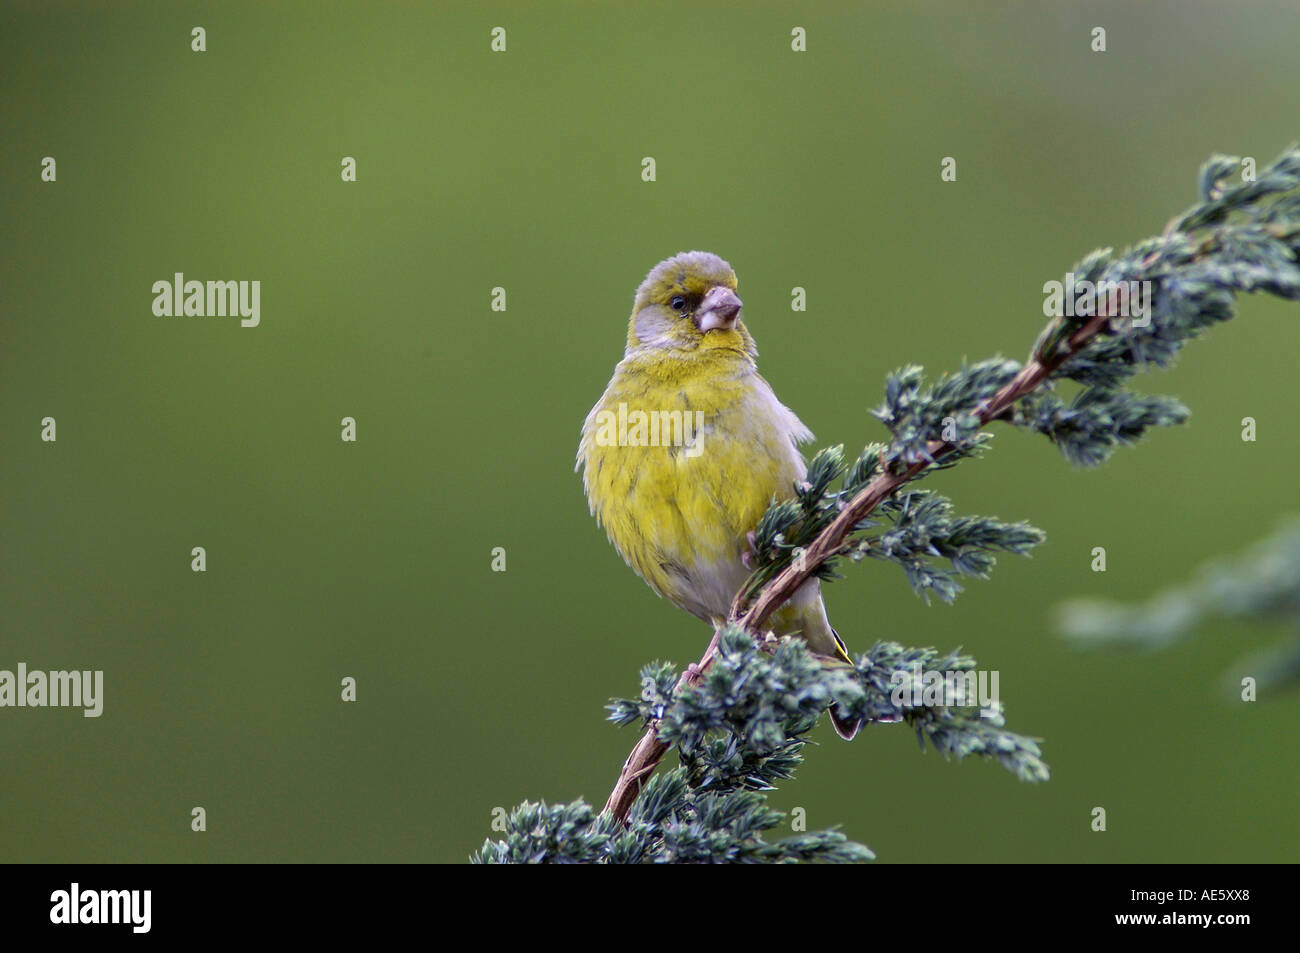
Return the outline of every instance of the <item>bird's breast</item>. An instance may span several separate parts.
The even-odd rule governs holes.
[[[741,561],[747,538],[772,499],[790,496],[793,482],[801,478],[805,467],[793,441],[810,436],[792,412],[779,403],[764,380],[754,371],[708,377],[639,372],[637,367],[622,365],[586,421],[579,456],[592,510],[625,560],[658,592],[698,615],[722,613],[748,572]]]

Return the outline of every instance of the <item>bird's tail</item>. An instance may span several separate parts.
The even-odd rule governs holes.
[[[818,582],[815,578],[805,583],[785,605],[773,613],[770,621],[778,634],[796,634],[802,637],[812,651],[852,665],[852,661],[844,642],[828,621]],[[861,719],[840,717],[833,706],[830,713],[832,724],[841,738],[851,740],[861,727]]]
[[[862,725],[862,720],[858,718],[845,718],[841,716],[832,708],[830,714],[832,724],[836,732],[843,740],[850,741],[855,737]]]
[[[833,706],[829,711],[831,722],[837,734],[846,741],[852,740],[856,736],[862,725],[862,718],[847,718],[840,716]],[[845,643],[832,627],[831,632],[838,650],[837,654],[844,661],[852,664]]]

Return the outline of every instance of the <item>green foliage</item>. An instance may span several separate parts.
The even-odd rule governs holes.
[[[1200,628],[1215,619],[1248,620],[1263,624],[1282,622],[1290,627],[1293,633],[1271,649],[1241,661],[1225,681],[1231,694],[1236,697],[1242,675],[1255,677],[1258,689],[1300,687],[1300,518],[1294,518],[1237,558],[1213,560],[1200,568],[1188,582],[1161,591],[1142,604],[1126,605],[1104,600],[1076,600],[1062,605],[1057,627],[1079,648],[1118,647],[1154,651],[1189,638]]]
[[[919,673],[975,671],[976,659],[956,652],[940,653],[931,648],[908,648],[893,642],[878,642],[869,652],[856,658],[852,678],[863,691],[860,701],[845,705],[846,713],[871,722],[889,723],[903,720],[913,727],[923,750],[927,741],[941,754],[959,760],[971,755],[995,760],[1022,781],[1037,782],[1049,780],[1049,769],[1042,759],[1037,739],[1005,731],[1005,721],[1000,702],[985,708],[970,706],[960,707],[938,704],[912,704],[914,680]]]
[[[676,748],[681,762],[677,770],[651,778],[634,802],[625,829],[581,801],[551,807],[527,802],[512,812],[504,839],[487,842],[474,860],[488,863],[585,862],[632,863],[697,862],[851,862],[872,859],[871,851],[835,830],[807,832],[775,842],[763,837],[786,818],[767,804],[764,793],[794,776],[809,734],[827,707],[871,723],[908,723],[924,747],[927,743],[948,758],[974,756],[993,759],[1024,781],[1044,781],[1049,775],[1036,741],[1005,730],[1001,709],[913,704],[912,679],[921,671],[973,671],[974,658],[883,642],[858,657],[853,666],[829,663],[810,653],[798,639],[771,641],[760,647],[744,629],[729,626],[722,632],[715,662],[698,684],[672,696],[678,673],[664,662],[643,668],[641,698],[612,700],[609,719],[619,725],[659,721],[659,737]]]
[[[1068,403],[1053,393],[1034,395],[1021,402],[1019,423],[1047,436],[1070,462],[1081,466],[1092,467],[1102,464],[1118,446],[1134,444],[1150,427],[1180,424],[1190,416],[1190,410],[1172,397],[1140,395],[1098,385],[1082,390]]]
[[[543,803],[523,802],[508,817],[505,838],[497,842],[487,841],[478,853],[470,859],[475,863],[514,863],[519,864],[562,863],[595,863],[607,857],[623,826],[612,818],[599,816],[586,802],[579,800],[568,804],[549,806]]]
[[[923,461],[934,464],[928,445],[931,441],[943,441],[951,446],[944,458],[948,465],[960,457],[976,454],[983,445],[982,423],[975,412],[1023,369],[1017,361],[995,358],[964,367],[957,373],[943,376],[931,387],[924,387],[923,368],[910,365],[886,377],[885,401],[872,412],[890,430],[892,438],[883,455],[885,463],[910,465]]]
[[[1190,412],[1174,398],[1136,395],[1123,389],[1124,382],[1144,368],[1170,366],[1182,346],[1210,326],[1233,318],[1235,294],[1260,291],[1290,299],[1300,298],[1300,150],[1292,148],[1261,173],[1255,182],[1229,185],[1226,178],[1241,168],[1239,157],[1214,156],[1201,171],[1202,203],[1175,219],[1162,236],[1141,243],[1116,256],[1108,249],[1096,251],[1073,268],[1076,279],[1114,285],[1149,282],[1150,312],[1143,321],[1114,317],[1100,334],[1072,353],[1066,342],[1092,318],[1086,314],[1058,317],[1046,326],[1033,354],[1044,363],[1060,362],[1050,378],[1078,382],[1083,390],[1069,403],[1050,393],[1031,394],[1018,405],[1015,424],[1046,434],[1072,463],[1085,466],[1099,465],[1117,446],[1135,443],[1149,428],[1184,423]]]
[[[855,534],[816,570],[822,579],[838,578],[835,567],[841,555],[857,562],[867,557],[893,562],[903,569],[913,590],[927,599],[931,593],[950,603],[960,591],[959,576],[986,577],[996,563],[994,552],[1007,552],[1024,555],[1046,539],[1042,531],[1024,522],[1008,523],[986,516],[955,516],[952,502],[931,490],[900,491],[882,502],[871,517],[858,522]],[[869,444],[850,468],[843,463],[843,447],[822,449],[810,462],[807,480],[797,488],[795,498],[773,503],[756,528],[753,544],[758,567],[747,583],[747,593],[756,593],[803,551],[838,515],[844,506],[880,473],[880,468],[890,451],[885,444]],[[841,478],[839,489],[830,488],[836,478]]]
[[[1096,335],[1077,345],[1073,337],[1093,321],[1093,313],[1062,313],[1043,328],[1032,354],[1046,368],[1041,386],[1019,398],[1001,419],[1048,437],[1072,464],[1091,467],[1103,463],[1117,447],[1135,444],[1150,428],[1183,424],[1191,412],[1174,397],[1135,394],[1122,386],[1132,375],[1151,366],[1169,366],[1183,345],[1211,325],[1232,318],[1236,293],[1258,291],[1300,299],[1300,149],[1292,148],[1259,174],[1256,182],[1231,185],[1225,180],[1241,165],[1237,157],[1213,156],[1201,172],[1202,203],[1175,219],[1165,233],[1115,255],[1110,248],[1094,251],[1073,267],[1074,282],[1116,287],[1147,283],[1149,295],[1124,300],[1129,306],[1147,300],[1149,314],[1108,317]],[[871,412],[890,430],[889,443],[868,445],[852,466],[845,466],[842,446],[819,451],[794,499],[772,503],[754,533],[754,572],[745,588],[749,599],[804,550],[857,494],[883,473],[923,463],[927,474],[983,452],[992,440],[980,421],[994,397],[1024,369],[1017,361],[995,358],[966,366],[926,387],[923,369],[911,364],[886,377],[884,402]],[[880,519],[862,520],[846,543],[815,570],[821,579],[834,579],[837,556],[882,558],[900,565],[917,594],[952,601],[960,590],[958,576],[987,576],[997,551],[1025,554],[1045,537],[1025,523],[1003,524],[986,517],[953,517],[950,502],[939,496],[898,493],[875,511],[894,528],[875,538],[856,535],[880,526]],[[1059,381],[1080,385],[1069,400],[1053,391]],[[976,538],[952,533],[968,525],[969,520],[984,530]]]
[[[883,502],[874,513],[877,518],[859,522],[859,528],[865,530],[887,523],[890,528],[878,533],[869,533],[847,548],[848,555],[856,561],[866,556],[892,562],[902,567],[914,591],[926,598],[932,593],[951,603],[962,589],[957,580],[960,576],[986,578],[996,562],[993,553],[1001,551],[1024,555],[1045,540],[1045,533],[1025,522],[1007,523],[988,516],[955,516],[952,503],[946,498],[929,490],[903,490]],[[940,560],[947,560],[948,568],[935,564]]]
[[[626,826],[596,812],[582,800],[554,807],[524,802],[508,817],[505,838],[488,842],[470,860],[474,863],[784,863],[800,862],[853,863],[875,859],[871,851],[834,830],[802,833],[773,842],[763,836],[781,824],[786,814],[769,807],[761,794],[741,790],[728,795],[702,792],[689,786],[684,769],[677,769],[650,778],[629,813]]]

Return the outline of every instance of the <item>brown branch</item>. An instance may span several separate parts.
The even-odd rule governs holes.
[[[623,821],[642,786],[641,782],[653,772],[670,746],[658,739],[658,722],[649,725],[625,762],[618,780],[605,805],[603,812]],[[673,694],[678,694],[688,685],[697,684],[711,664],[716,653],[722,626],[718,626],[704,655],[698,663],[689,667],[679,680]]]
[[[738,594],[730,610],[729,620],[756,633],[771,613],[788,600],[825,560],[833,556],[856,525],[864,519],[882,502],[904,485],[914,479],[955,448],[953,443],[935,440],[926,445],[931,460],[922,460],[900,471],[883,473],[857,494],[804,551],[802,558],[793,562],[767,584],[747,610],[743,592]],[[1015,403],[1035,390],[1063,363],[1076,353],[1109,322],[1109,314],[1099,313],[1072,335],[1063,351],[1051,361],[1032,360],[976,412],[981,428],[993,420],[1001,418]]]
[[[772,612],[788,600],[829,559],[841,553],[849,535],[883,501],[959,448],[955,443],[937,440],[927,443],[928,458],[895,471],[887,462],[880,475],[853,497],[828,526],[805,548],[801,558],[789,565],[764,585],[751,604],[746,601],[747,588],[736,595],[728,613],[727,623],[740,625],[760,640],[763,626]],[[1042,386],[1061,365],[1079,353],[1088,342],[1110,326],[1111,315],[1102,309],[1061,344],[1050,332],[1057,330],[1051,323],[1039,339],[1028,363],[998,392],[974,411],[981,429],[996,419],[1013,419],[1015,404]],[[617,783],[604,808],[604,813],[624,822],[645,778],[653,772],[670,746],[658,738],[659,722],[651,722],[625,763]],[[719,622],[705,655],[680,677],[673,694],[699,682],[715,659],[722,627]],[[1147,275],[1191,214],[1171,219],[1162,236],[1165,241],[1142,260],[1140,268]],[[1300,230],[1294,221],[1262,225],[1273,237],[1290,241]],[[1203,237],[1193,257],[1204,255],[1222,244],[1220,235],[1213,233]],[[1294,183],[1275,185],[1272,191],[1294,190]],[[1243,282],[1237,282],[1234,290],[1256,290]],[[1199,229],[1188,227],[1189,235]]]
[[[927,444],[931,460],[920,461],[894,473],[887,470],[857,494],[805,550],[802,558],[791,563],[767,584],[747,609],[743,589],[734,600],[727,620],[758,636],[769,615],[787,601],[824,561],[836,554],[848,534],[883,501],[954,449],[954,443],[936,440]],[[1031,359],[1018,374],[976,411],[981,428],[1011,411],[1015,403],[1041,386],[1051,374],[1109,324],[1110,315],[1102,311],[1075,332],[1056,355],[1049,360]],[[603,812],[623,822],[644,781],[653,772],[670,746],[658,739],[658,723],[652,721],[628,757]],[[675,692],[700,681],[716,654],[721,628],[716,628],[710,645],[700,661],[689,668],[678,681]]]

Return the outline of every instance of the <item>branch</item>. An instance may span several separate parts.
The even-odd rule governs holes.
[[[625,818],[642,785],[642,781],[653,772],[669,748],[668,744],[658,738],[659,721],[655,720],[646,730],[626,760],[614,788],[606,802],[603,812],[621,821]],[[721,629],[716,627],[713,637],[699,663],[688,668],[678,681],[673,693],[678,694],[689,685],[698,684],[707,668],[711,666],[717,651]]]
[[[746,610],[743,589],[732,604],[729,621],[741,626],[758,638],[766,618],[786,601],[831,558],[841,553],[844,540],[880,503],[959,448],[951,441],[931,441],[928,446],[933,461],[922,460],[897,473],[885,473],[860,492],[805,550],[802,558],[793,562],[762,589],[757,599]],[[1054,359],[1044,362],[1034,360],[977,412],[980,428],[999,418],[1020,399],[1040,387],[1053,370],[1060,366],[1108,323],[1110,314],[1098,314],[1070,338],[1066,348]],[[670,746],[659,739],[657,721],[648,727],[626,761],[603,811],[622,821],[639,791],[641,781],[655,770]],[[697,682],[713,663],[718,648],[718,631],[698,663],[682,675],[677,691]]]
[[[995,419],[1046,434],[1074,462],[1092,466],[1104,460],[1116,445],[1132,442],[1151,426],[1181,423],[1188,411],[1169,398],[1145,398],[1123,391],[1121,384],[1145,365],[1166,366],[1185,342],[1212,324],[1232,317],[1235,293],[1264,291],[1286,298],[1300,298],[1300,151],[1292,147],[1254,181],[1231,186],[1226,180],[1241,166],[1238,157],[1215,156],[1201,169],[1201,203],[1170,222],[1163,234],[1112,258],[1109,250],[1095,252],[1075,267],[1085,282],[1116,285],[1141,282],[1149,292],[1145,324],[1121,316],[1133,299],[1104,294],[1083,312],[1066,306],[1041,332],[1028,362],[992,391],[991,385],[1009,374],[1015,362],[985,362],[921,391],[919,368],[908,368],[889,378],[885,405],[877,412],[895,438],[882,452],[869,446],[853,470],[849,499],[825,491],[840,462],[837,454],[810,464],[809,484],[795,488],[799,506],[774,504],[760,525],[760,554],[770,557],[733,601],[727,620],[761,640],[766,619],[812,577],[828,578],[837,557],[868,555],[867,544],[851,545],[849,536],[872,525],[868,517],[908,483],[980,452],[987,438],[981,431]],[[642,785],[671,746],[659,738],[659,720],[652,720],[624,765],[603,813],[624,822]],[[677,682],[677,692],[699,682],[717,657],[720,631],[716,631],[707,651]],[[793,528],[801,521],[817,530],[795,553],[775,527]],[[1071,379],[1085,387],[1070,406],[1048,392],[1056,378]],[[1019,540],[982,545],[1022,552],[1034,541],[1022,526]],[[939,420],[959,431],[951,440],[938,437]],[[788,563],[764,580],[779,563],[783,551]],[[947,555],[957,568],[961,553]],[[916,553],[904,567],[915,569]],[[945,554],[931,545],[927,555]],[[931,578],[917,573],[924,586]]]
[[[757,633],[770,614],[785,602],[830,559],[840,554],[845,540],[877,506],[904,485],[916,479],[959,448],[955,442],[934,440],[926,444],[931,460],[922,460],[898,472],[885,472],[854,497],[826,529],[822,531],[804,551],[803,558],[794,561],[764,587],[759,596],[746,608],[745,592],[738,593],[732,605],[729,620]],[[993,420],[1000,419],[1017,401],[1040,388],[1051,373],[1073,355],[1108,323],[1110,314],[1099,314],[1070,338],[1066,350],[1047,363],[1034,360],[1026,366],[985,405],[975,411],[980,430]]]

